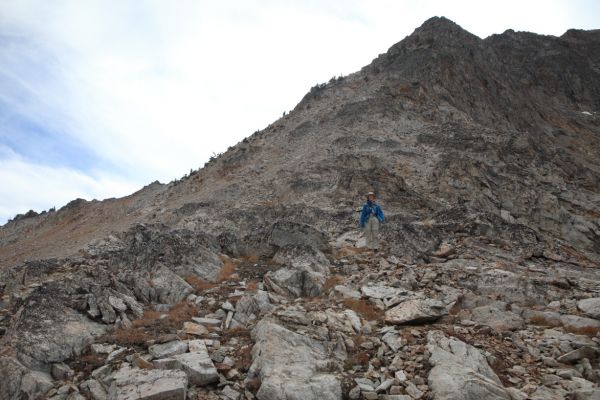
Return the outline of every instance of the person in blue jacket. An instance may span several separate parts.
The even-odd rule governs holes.
[[[367,200],[362,209],[360,219],[360,227],[364,229],[367,247],[376,251],[379,247],[379,225],[384,222],[384,215],[382,209],[376,202],[376,197],[374,192],[369,192],[367,195]]]

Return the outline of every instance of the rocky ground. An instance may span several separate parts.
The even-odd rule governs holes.
[[[365,251],[358,231],[350,231],[327,242],[325,233],[303,224],[274,225],[267,240],[273,248],[272,258],[249,255],[237,258],[223,254],[216,238],[141,224],[125,234],[89,247],[83,257],[34,263],[3,273],[4,290],[12,294],[3,298],[1,374],[9,384],[1,386],[0,398],[101,399],[345,399],[594,399],[599,397],[600,304],[598,266],[568,251],[499,237],[465,235],[457,231],[428,255],[428,261],[415,263],[391,253],[389,242],[379,252]],[[393,221],[383,232],[384,239],[394,230]],[[442,229],[433,225],[424,230]]]
[[[559,38],[510,31],[481,40],[444,18],[433,18],[359,72],[314,87],[292,112],[180,180],[166,184],[154,183],[125,198],[86,202],[78,199],[57,211],[19,215],[0,229],[0,399],[309,399],[600,399],[600,213],[600,72],[599,31],[569,31]],[[365,251],[357,226],[357,210],[368,190],[377,190],[387,219],[380,232],[384,245],[379,252]]]

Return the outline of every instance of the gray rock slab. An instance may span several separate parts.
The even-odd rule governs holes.
[[[176,341],[153,345],[149,347],[149,353],[155,358],[162,358],[169,357],[175,355],[184,353],[188,351],[188,344],[183,341],[176,340]]]
[[[560,313],[551,311],[542,311],[526,309],[522,311],[521,315],[527,322],[535,325],[546,326],[552,326],[554,327],[562,325]]]
[[[406,301],[386,311],[385,316],[385,322],[394,324],[417,323],[421,323],[434,321],[448,313],[443,303],[439,301],[430,299],[420,300],[415,299]]]
[[[524,326],[524,320],[518,315],[510,311],[501,310],[493,306],[481,306],[471,310],[472,320],[480,324],[489,326],[499,331],[511,331],[519,329]]]
[[[220,319],[212,318],[196,317],[192,317],[192,320],[197,323],[202,325],[209,326],[220,326],[222,322]]]
[[[600,319],[600,297],[595,297],[597,298],[592,298],[580,300],[577,305],[577,308],[589,316],[596,319]]]
[[[2,383],[0,386],[0,399],[15,399],[19,398],[22,378],[29,370],[14,357],[0,357],[0,377],[2,377]]]
[[[108,394],[106,390],[102,384],[96,380],[90,379],[81,383],[79,387],[82,392],[89,398],[96,400],[105,400],[108,398]]]
[[[123,301],[121,298],[115,296],[109,295],[108,300],[109,304],[116,310],[121,312],[125,312],[127,310],[127,306]]]
[[[303,335],[293,332],[273,321],[262,319],[251,332],[255,340],[255,345],[252,351],[253,361],[248,375],[257,376],[261,379],[262,384],[257,394],[258,400],[294,399],[315,400],[340,400],[342,395],[340,380],[333,373],[328,373],[340,360],[336,359],[327,343],[315,340]]]
[[[430,331],[427,336],[428,342],[427,347],[431,354],[429,362],[433,365],[428,377],[428,384],[433,393],[436,400],[477,400],[481,399],[494,400],[511,400],[510,394],[502,385],[499,379],[488,364],[484,356],[475,348],[453,337],[446,336],[440,331]]]
[[[362,286],[360,290],[364,296],[372,298],[381,299],[390,298],[398,296],[401,294],[406,293],[404,289],[386,286],[384,285],[375,285],[373,286]]]
[[[139,369],[133,369],[126,367],[115,372],[112,383],[109,389],[108,396],[108,400],[184,400],[186,396],[188,381],[187,375],[182,371],[177,370]]]
[[[3,339],[5,343],[16,349],[20,354],[19,359],[29,367],[33,369],[46,370],[49,363],[57,363],[80,355],[85,348],[93,342],[95,338],[106,331],[106,326],[90,320],[83,314],[79,313],[73,309],[58,303],[52,304],[39,302],[25,308],[22,313]]]
[[[600,321],[595,319],[573,315],[562,315],[561,320],[562,324],[567,328],[572,330],[585,332],[587,331],[594,332],[600,329]]]
[[[219,375],[208,353],[204,351],[197,351],[199,352],[180,354],[172,357],[176,363],[176,368],[183,370],[187,375],[191,384],[201,386],[216,382],[219,380]]]
[[[155,274],[151,280],[150,283],[156,295],[156,299],[158,302],[171,304],[176,303],[186,298],[189,294],[193,292],[193,288],[182,278],[166,267],[161,267]]]
[[[265,275],[264,280],[267,287],[279,295],[298,297],[307,296],[312,297],[320,295],[323,290],[323,286],[325,282],[325,276],[321,273],[305,270],[286,268],[281,268],[275,271],[270,271]]]
[[[564,354],[557,358],[557,361],[563,363],[574,363],[584,358],[591,360],[597,357],[598,353],[598,349],[588,346],[584,346],[577,349]]]
[[[26,394],[27,398],[31,399],[35,399],[42,398],[44,394],[50,390],[54,386],[53,381],[49,374],[43,372],[37,371],[30,371],[23,376],[21,382],[21,392]]]

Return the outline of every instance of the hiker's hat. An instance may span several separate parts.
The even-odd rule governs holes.
[[[367,193],[367,197],[373,195],[371,196],[376,196],[374,192],[372,191],[371,191]]]

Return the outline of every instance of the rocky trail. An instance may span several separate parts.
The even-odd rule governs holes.
[[[59,210],[19,215],[0,228],[0,400],[27,399],[136,399],[309,400],[313,399],[450,400],[500,399],[513,400],[600,400],[600,31],[569,30],[560,38],[510,30],[481,40],[447,19],[434,17],[358,72],[313,87],[291,112],[179,180],[166,184],[156,182],[125,198],[100,201],[75,200]],[[380,252],[367,251],[357,226],[357,210],[368,191],[375,190],[385,213]]]

